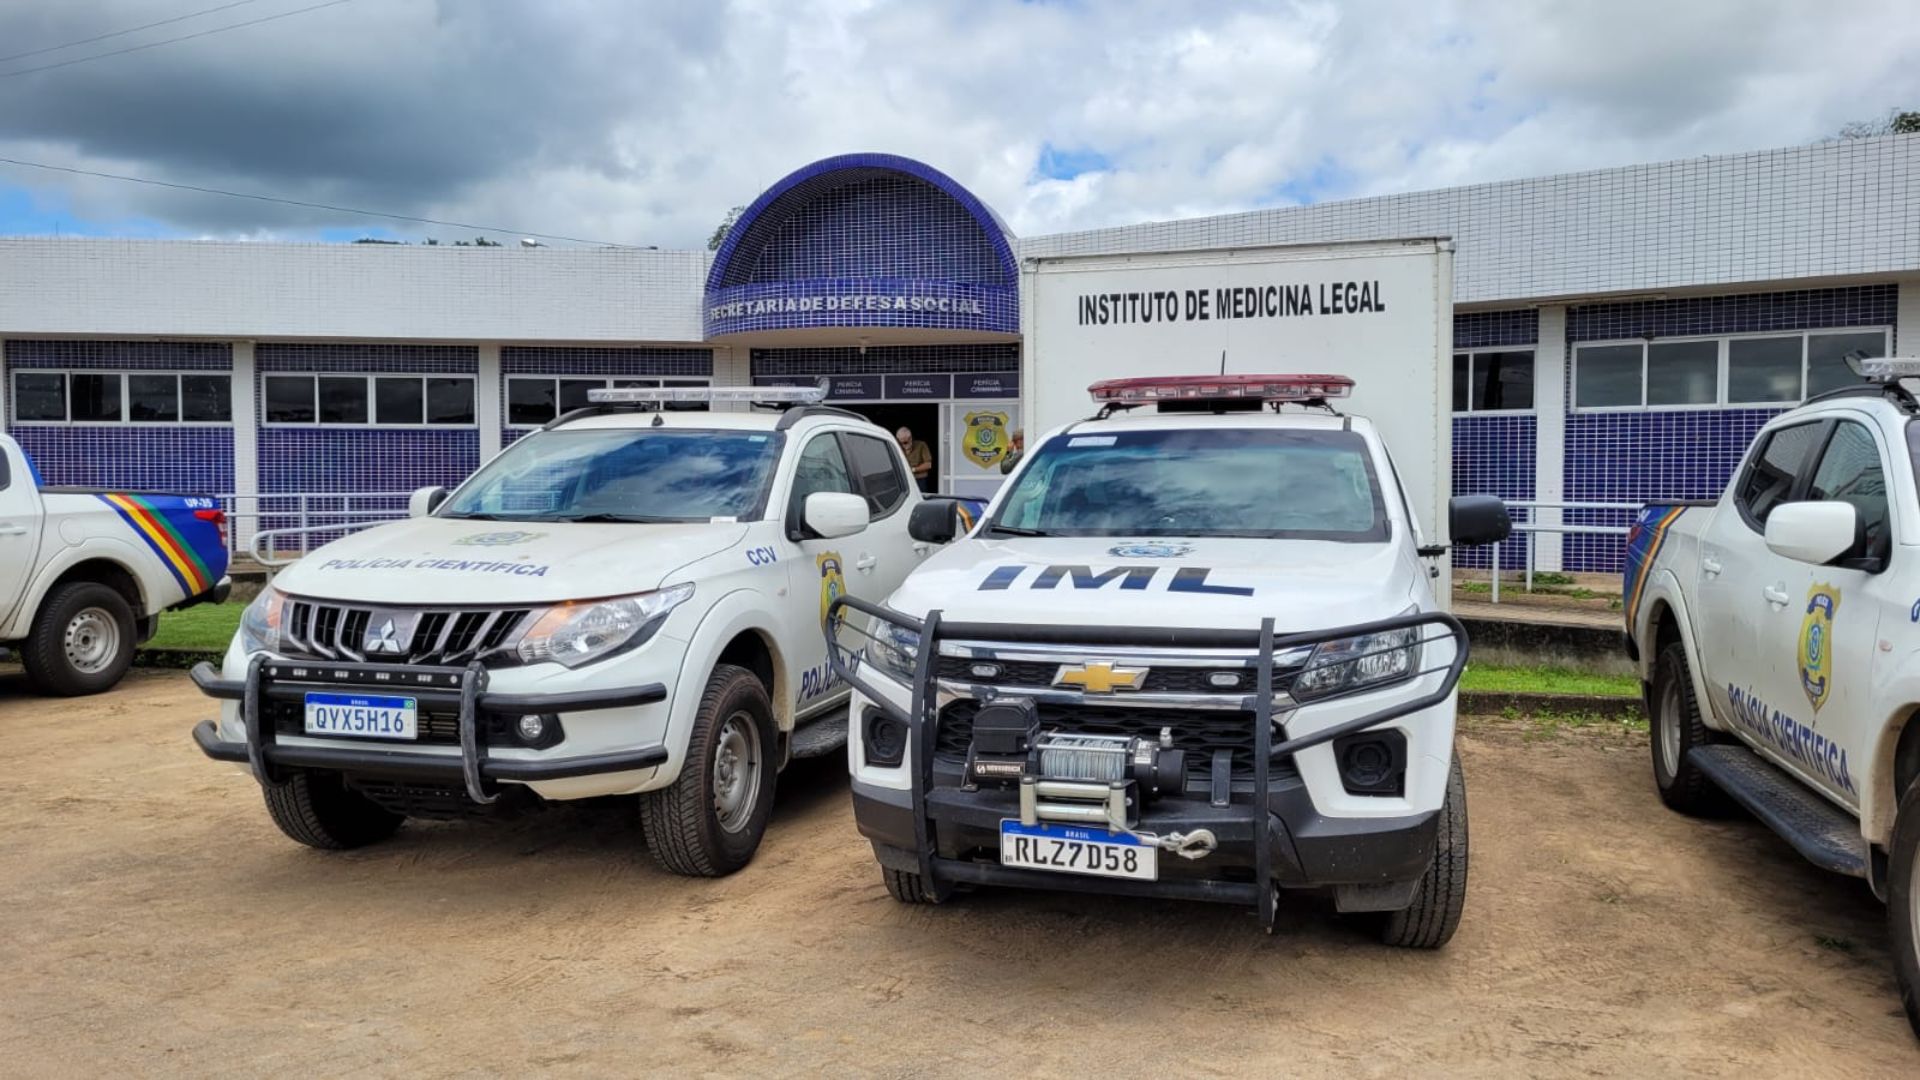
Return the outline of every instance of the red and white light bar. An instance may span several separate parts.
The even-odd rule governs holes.
[[[1258,400],[1268,402],[1294,402],[1349,397],[1354,384],[1353,379],[1344,376],[1317,374],[1232,374],[1147,377],[1102,380],[1089,386],[1089,393],[1096,403],[1141,404],[1170,400]]]
[[[756,387],[709,387],[592,389],[588,391],[588,401],[593,404],[669,403],[687,402],[732,402],[805,404],[825,400],[828,391],[823,387]]]

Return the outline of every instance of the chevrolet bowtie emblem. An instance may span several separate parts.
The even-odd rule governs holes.
[[[1147,668],[1118,666],[1110,662],[1100,661],[1079,665],[1062,665],[1053,681],[1054,685],[1078,687],[1089,693],[1109,693],[1117,689],[1136,690],[1142,685],[1148,672]]]

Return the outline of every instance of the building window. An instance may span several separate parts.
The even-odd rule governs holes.
[[[702,387],[710,385],[707,379],[666,379],[529,376],[509,375],[506,381],[507,422],[509,426],[536,427],[544,425],[564,413],[589,406],[588,392],[596,389],[619,388]],[[706,411],[708,406],[706,402],[669,403],[669,410]]]
[[[23,423],[130,424],[226,424],[231,422],[231,376],[223,373],[16,370],[12,375],[14,420]]]
[[[1778,407],[1796,404],[1807,397],[1861,382],[1846,365],[1848,356],[1886,356],[1888,333],[1884,328],[1582,344],[1574,349],[1573,407],[1577,410],[1644,408]]]
[[[475,424],[474,380],[473,376],[327,374],[268,374],[262,377],[263,419],[269,425],[313,425],[408,427],[444,427],[471,426]]]
[[[1495,350],[1455,353],[1453,359],[1453,411],[1458,412],[1508,411],[1532,410],[1534,402],[1534,350]]]

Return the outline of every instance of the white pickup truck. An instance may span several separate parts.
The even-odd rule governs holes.
[[[1854,364],[1872,383],[1824,394],[1771,420],[1759,433],[1743,465],[1717,503],[1648,505],[1630,532],[1625,583],[1628,652],[1640,668],[1650,715],[1653,774],[1662,799],[1679,812],[1705,815],[1736,801],[1824,869],[1865,879],[1889,908],[1895,968],[1908,1017],[1920,1034],[1920,722],[1920,582],[1920,489],[1916,489],[1920,407],[1898,379],[1920,374],[1920,360],[1866,360]]]
[[[130,666],[136,646],[152,636],[162,611],[222,600],[228,595],[225,515],[212,498],[96,489],[44,487],[15,439],[0,433],[0,644],[18,652],[32,686],[41,693],[64,696],[98,693],[115,686]]]
[[[1455,685],[1468,653],[1464,631],[1441,608],[1430,582],[1445,546],[1426,542],[1375,425],[1327,407],[1352,386],[1341,377],[1229,375],[1112,380],[1092,388],[1102,414],[1049,432],[1030,452],[979,520],[932,499],[914,515],[912,533],[930,544],[969,534],[931,558],[883,603],[843,598],[829,627],[837,670],[856,687],[849,754],[856,819],[896,900],[939,903],[958,888],[997,885],[1245,903],[1272,929],[1278,889],[1330,889],[1341,911],[1370,913],[1386,943],[1434,949],[1451,938],[1464,908],[1468,844],[1464,781],[1454,751]],[[1452,500],[1453,544],[1497,541],[1511,528],[1503,505],[1488,497]]]
[[[682,389],[594,391],[594,403],[518,441],[450,494],[436,487],[415,493],[410,520],[372,528],[321,547],[282,572],[249,609],[219,672],[204,664],[192,673],[203,690],[223,700],[219,719],[201,722],[193,736],[208,757],[246,764],[263,787],[270,816],[291,839],[319,848],[350,848],[386,838],[408,817],[466,816],[499,803],[637,794],[650,852],[665,869],[689,875],[725,875],[747,864],[759,844],[772,807],[776,774],[792,756],[838,752],[845,742],[847,689],[833,678],[820,628],[829,603],[843,594],[877,599],[891,592],[931,547],[908,538],[907,518],[921,501],[896,442],[861,416],[815,405],[821,390]],[[786,401],[785,413],[689,411],[716,401]]]

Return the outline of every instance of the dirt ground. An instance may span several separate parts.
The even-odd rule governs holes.
[[[249,777],[200,758],[187,733],[207,707],[181,674],[137,673],[112,695],[72,702],[34,699],[15,675],[0,677],[0,1075],[187,1075],[816,1074],[884,1076],[963,1074],[1186,1076],[1920,1076],[1920,1048],[1899,1015],[1885,947],[1884,912],[1861,883],[1818,873],[1754,822],[1695,823],[1663,811],[1652,793],[1642,744],[1617,734],[1539,734],[1513,724],[1473,723],[1462,737],[1474,842],[1468,914],[1452,946],[1434,955],[1385,950],[1311,899],[1292,902],[1271,938],[1235,908],[1015,892],[979,893],[939,909],[907,908],[888,900],[852,823],[842,765],[823,761],[783,777],[776,820],[756,863],[725,881],[685,881],[655,869],[627,805],[569,807],[507,824],[414,824],[386,845],[341,857],[298,848],[273,830]]]

